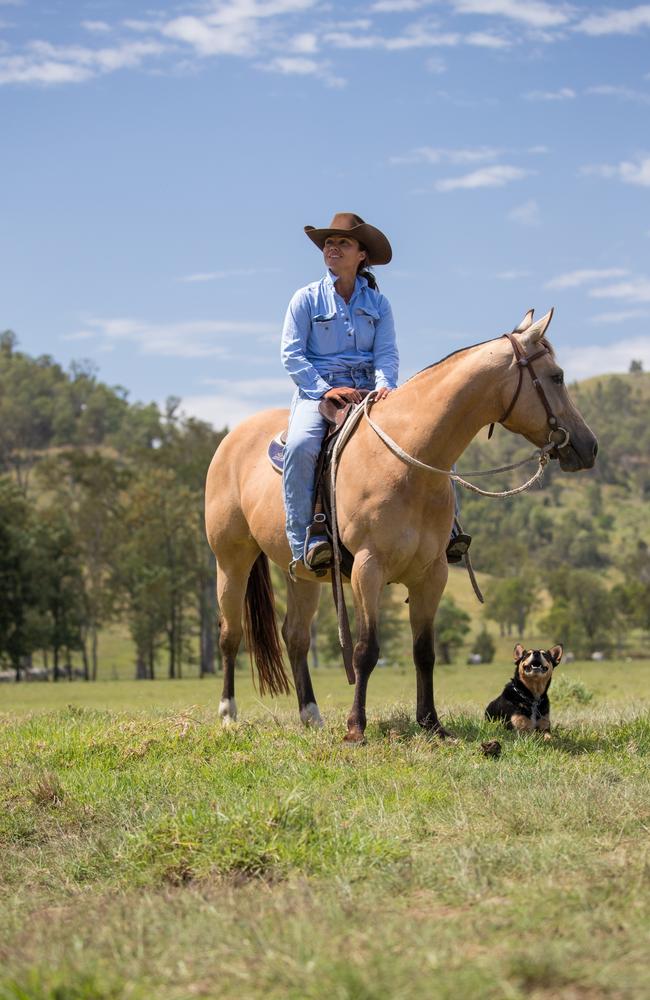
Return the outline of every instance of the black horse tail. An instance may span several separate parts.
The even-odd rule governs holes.
[[[255,663],[258,673],[260,693],[273,695],[290,694],[289,680],[285,671],[276,618],[275,604],[268,559],[264,553],[260,553],[252,567],[247,585],[244,614],[244,626],[246,642],[251,658],[251,663]]]

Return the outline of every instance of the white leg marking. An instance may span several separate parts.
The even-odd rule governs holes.
[[[316,728],[322,728],[324,724],[320,713],[317,704],[312,702],[304,706],[300,711],[300,718],[304,725]]]
[[[218,713],[224,727],[229,725],[236,721],[237,717],[237,709],[236,702],[234,698],[222,699],[219,705]]]

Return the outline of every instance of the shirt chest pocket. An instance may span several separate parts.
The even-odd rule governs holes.
[[[354,321],[356,336],[357,348],[363,351],[372,351],[374,346],[375,330],[379,315],[368,310],[357,309]]]
[[[331,354],[340,348],[340,332],[336,314],[330,316],[319,315],[312,320],[311,329],[311,342],[310,347],[316,354],[325,355]]]

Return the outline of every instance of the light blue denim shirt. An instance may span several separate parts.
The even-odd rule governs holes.
[[[358,277],[349,304],[336,291],[334,286],[335,276],[328,271],[322,279],[298,290],[291,300],[285,317],[281,346],[281,357],[284,366],[304,397],[318,400],[332,387],[327,380],[327,375],[335,375],[336,385],[342,385],[345,372],[364,365],[374,371],[374,387],[397,388],[399,358],[391,306],[385,296],[370,287],[365,277]]]

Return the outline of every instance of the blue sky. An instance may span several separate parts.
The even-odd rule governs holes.
[[[28,353],[49,353],[62,362],[90,357],[104,380],[127,387],[131,399],[163,401],[170,394],[183,397],[185,410],[223,426],[267,406],[287,405],[292,387],[279,362],[279,337],[286,304],[295,289],[322,275],[321,256],[301,230],[305,223],[324,227],[336,211],[354,211],[389,235],[395,258],[376,275],[394,308],[404,377],[456,348],[509,330],[531,306],[538,315],[556,306],[550,335],[571,377],[627,369],[633,357],[650,369],[650,5],[557,3],[540,0],[381,0],[357,4],[306,0],[237,0],[150,4],[112,0],[81,2],[0,0],[0,123],[2,131],[0,202],[0,329],[12,328]]]

